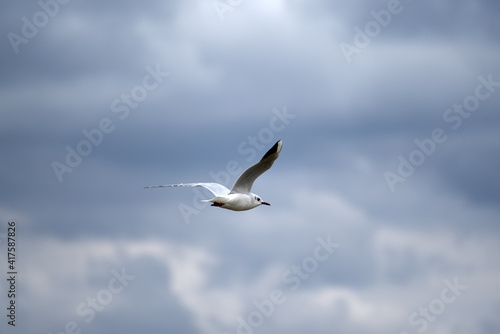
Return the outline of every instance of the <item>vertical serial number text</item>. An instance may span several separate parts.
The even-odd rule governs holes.
[[[17,279],[16,258],[16,222],[8,222],[7,235],[7,270],[6,274],[8,283],[7,288],[8,286],[7,293],[8,303],[7,312],[8,324],[15,327],[16,317],[16,300],[16,283]]]

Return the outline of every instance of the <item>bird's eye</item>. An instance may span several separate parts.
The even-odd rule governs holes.
[[[262,200],[259,198],[256,199],[260,202]]]

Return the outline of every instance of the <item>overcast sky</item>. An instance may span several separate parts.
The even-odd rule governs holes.
[[[245,0],[121,1],[42,0],[1,2],[0,171],[1,323],[2,333],[301,333],[500,333],[500,261],[500,132],[500,37],[500,2],[483,0],[357,1]],[[178,188],[142,189],[148,185],[188,182],[221,182],[230,188],[241,171],[255,162],[279,139],[283,140],[282,153],[271,169],[255,182],[252,191],[271,204],[241,213],[206,206],[210,193],[200,189]],[[7,231],[9,221],[16,222],[16,299],[8,298]],[[10,300],[16,301],[16,329],[6,323]]]

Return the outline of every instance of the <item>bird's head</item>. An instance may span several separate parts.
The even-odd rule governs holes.
[[[253,203],[254,201],[255,206],[264,205],[270,206],[270,204],[266,202],[263,201],[260,197],[260,196],[253,194],[252,193],[253,199]]]

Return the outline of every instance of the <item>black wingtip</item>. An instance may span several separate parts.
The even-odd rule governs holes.
[[[263,160],[267,158],[269,156],[277,152],[279,147],[280,147],[281,139],[277,141],[271,149],[265,154],[261,160]]]

